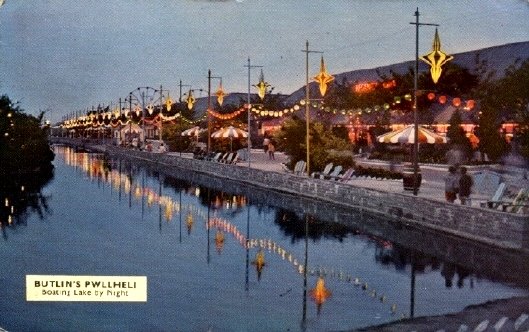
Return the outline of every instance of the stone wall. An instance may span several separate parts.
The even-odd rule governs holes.
[[[371,213],[387,216],[396,221],[414,224],[504,248],[515,249],[529,252],[529,216],[516,214],[481,208],[451,204],[426,198],[382,191],[338,183],[333,181],[310,178],[285,172],[268,172],[246,167],[192,159],[166,154],[157,154],[106,146],[106,152],[118,157],[162,165],[166,173],[176,175],[180,172],[191,171],[208,175],[218,178],[248,183],[258,187],[327,202],[344,207],[351,207]]]

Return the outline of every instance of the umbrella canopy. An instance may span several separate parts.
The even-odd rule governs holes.
[[[181,136],[199,136],[199,134],[204,130],[197,126],[196,126],[194,127],[193,127],[183,131],[181,134]]]
[[[211,134],[211,137],[216,138],[244,138],[248,137],[248,133],[238,128],[232,127],[234,126],[228,126],[230,127],[220,129]]]
[[[377,137],[377,141],[381,143],[403,143],[414,144],[415,130],[415,125],[409,125],[404,128],[381,135]],[[418,126],[418,143],[427,143],[431,144],[440,143],[447,143],[446,137],[441,136],[432,131],[425,128],[421,126]]]

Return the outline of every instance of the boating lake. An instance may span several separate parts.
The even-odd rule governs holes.
[[[415,317],[459,312],[467,306],[494,300],[529,295],[528,260],[523,255],[498,250],[371,215],[282,194],[175,169],[171,177],[154,168],[106,158],[100,154],[81,153],[67,147],[56,146],[55,176],[43,189],[40,209],[31,206],[23,215],[1,224],[0,251],[0,327],[10,331],[207,331],[298,331],[345,330],[387,323],[406,317]],[[105,276],[147,276],[147,302],[26,302],[26,275]]]

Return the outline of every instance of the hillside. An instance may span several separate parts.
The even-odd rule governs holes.
[[[504,73],[506,68],[515,63],[520,62],[529,58],[529,41],[526,42],[514,43],[466,52],[454,54],[454,58],[453,62],[465,68],[467,68],[472,72],[476,72],[477,64],[485,64],[488,72],[492,72],[495,78],[500,78]],[[349,82],[372,81],[377,80],[381,75],[388,74],[392,71],[401,74],[406,72],[415,66],[414,60],[401,63],[369,69],[362,69],[336,74],[334,74],[336,82]],[[304,98],[306,89],[302,87],[291,94],[286,100],[287,104],[292,103]],[[428,67],[423,61],[419,61],[419,71],[427,71]],[[317,93],[317,87],[316,83],[310,83],[311,87],[311,92]]]

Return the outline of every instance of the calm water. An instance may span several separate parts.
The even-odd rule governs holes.
[[[77,153],[66,147],[57,147],[55,179],[42,190],[48,204],[41,214],[29,214],[23,223],[2,226],[0,244],[0,326],[10,331],[86,330],[103,331],[252,331],[343,330],[390,322],[405,316],[418,316],[457,312],[466,306],[501,298],[528,295],[529,283],[524,277],[529,269],[527,258],[489,249],[437,234],[387,222],[383,219],[356,211],[343,211],[294,197],[280,195],[184,172],[179,175],[192,181],[181,180],[119,160],[103,160],[101,155]],[[27,274],[86,275],[142,275],[148,277],[148,301],[144,303],[25,302],[25,278]],[[328,294],[318,301],[313,295],[319,276],[323,277]],[[255,261],[260,250],[264,255],[265,265],[259,270]],[[305,298],[303,268],[306,256],[308,264],[306,281],[308,290]]]

